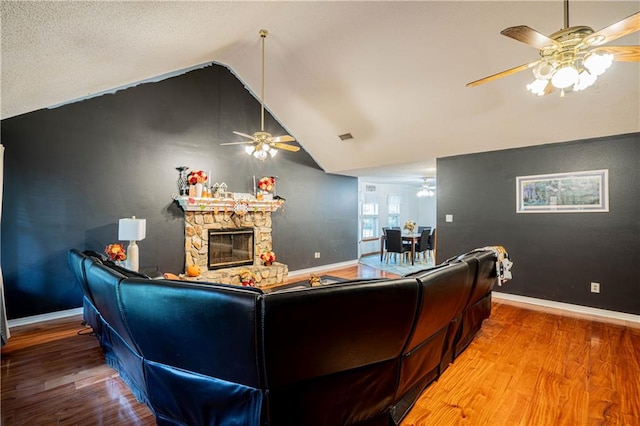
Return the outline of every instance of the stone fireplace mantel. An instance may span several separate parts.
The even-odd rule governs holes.
[[[270,266],[264,266],[259,254],[273,249],[272,242],[271,229],[272,223],[271,214],[283,205],[284,200],[227,199],[213,198],[173,197],[185,213],[185,265],[196,265],[202,270],[200,277],[184,277],[191,280],[198,280],[230,284],[239,284],[239,274],[244,269],[249,270],[256,275],[256,286],[261,287],[281,284],[286,278],[288,274],[288,268],[286,264],[276,262]],[[234,229],[240,228],[254,228],[254,260],[252,265],[222,269],[209,270],[209,234],[209,230]]]
[[[261,200],[243,199],[213,198],[202,198],[179,196],[174,199],[186,213],[187,211],[232,212],[242,214],[250,211],[273,212],[282,206],[283,200]]]

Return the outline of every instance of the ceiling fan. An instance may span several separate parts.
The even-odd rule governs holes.
[[[279,148],[287,151],[296,152],[300,150],[300,147],[287,144],[296,140],[290,135],[274,136],[264,130],[264,118],[265,114],[264,99],[265,64],[264,43],[268,34],[267,30],[263,29],[258,32],[261,38],[262,62],[262,78],[261,101],[261,130],[256,132],[251,135],[235,131],[232,133],[250,140],[246,141],[223,143],[221,145],[251,144],[251,146],[246,147],[245,151],[256,158],[264,161],[268,155],[275,156]]]
[[[602,46],[607,43],[636,31],[640,30],[640,11],[596,32],[592,28],[585,26],[577,26],[569,27],[569,9],[568,0],[564,0],[564,29],[546,36],[527,26],[521,25],[504,29],[501,34],[538,49],[541,59],[512,68],[469,83],[465,86],[472,87],[531,68],[536,80],[527,85],[527,89],[538,96],[542,96],[552,92],[555,88],[561,89],[561,96],[567,91],[578,91],[583,90],[595,83],[596,79],[607,70],[613,61],[628,62],[640,62],[640,46]]]

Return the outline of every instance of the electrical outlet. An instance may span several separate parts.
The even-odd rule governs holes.
[[[591,282],[591,292],[594,293],[600,293],[600,283],[595,282]]]
[[[314,257],[317,258],[315,259],[320,258],[320,252],[315,252]]]

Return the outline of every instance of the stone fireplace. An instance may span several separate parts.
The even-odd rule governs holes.
[[[255,283],[258,288],[283,283],[289,271],[287,265],[277,262],[268,267],[263,265],[260,254],[273,248],[271,232],[271,214],[281,206],[282,201],[267,201],[177,197],[176,200],[185,212],[185,265],[198,265],[202,274],[198,277],[184,277],[191,280],[198,280],[228,284],[240,284],[240,271],[249,270],[256,276]],[[240,230],[250,230],[253,238],[253,254],[241,265],[210,265],[210,234],[235,233]],[[249,251],[240,242],[237,247],[241,251]]]

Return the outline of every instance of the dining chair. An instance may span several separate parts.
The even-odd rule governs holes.
[[[419,260],[421,256],[426,264],[428,261],[428,255],[430,247],[431,229],[430,227],[424,227],[420,233],[420,238],[418,247],[416,250],[416,255]]]
[[[425,254],[426,254],[427,258],[430,257],[435,261],[435,255],[436,233],[436,228],[433,228],[430,233],[428,237],[427,246]]]
[[[417,233],[421,235],[423,230],[427,229],[428,230],[429,230],[430,232],[431,228],[430,226],[419,226],[418,229]]]
[[[400,261],[402,261],[402,258],[411,252],[411,248],[404,244],[402,240],[401,230],[391,229],[386,230],[387,254],[387,264],[389,261],[390,253],[393,253],[397,260],[398,253],[401,256]]]
[[[437,248],[437,239],[436,228],[433,228],[431,232],[430,238],[430,242],[431,248],[430,247],[431,256],[435,263],[435,259]]]
[[[382,235],[384,238],[384,243],[383,252],[382,254],[384,255],[385,259],[388,257],[388,250],[387,252],[388,243],[386,237],[386,233],[388,229],[391,229],[388,227],[382,227]]]

